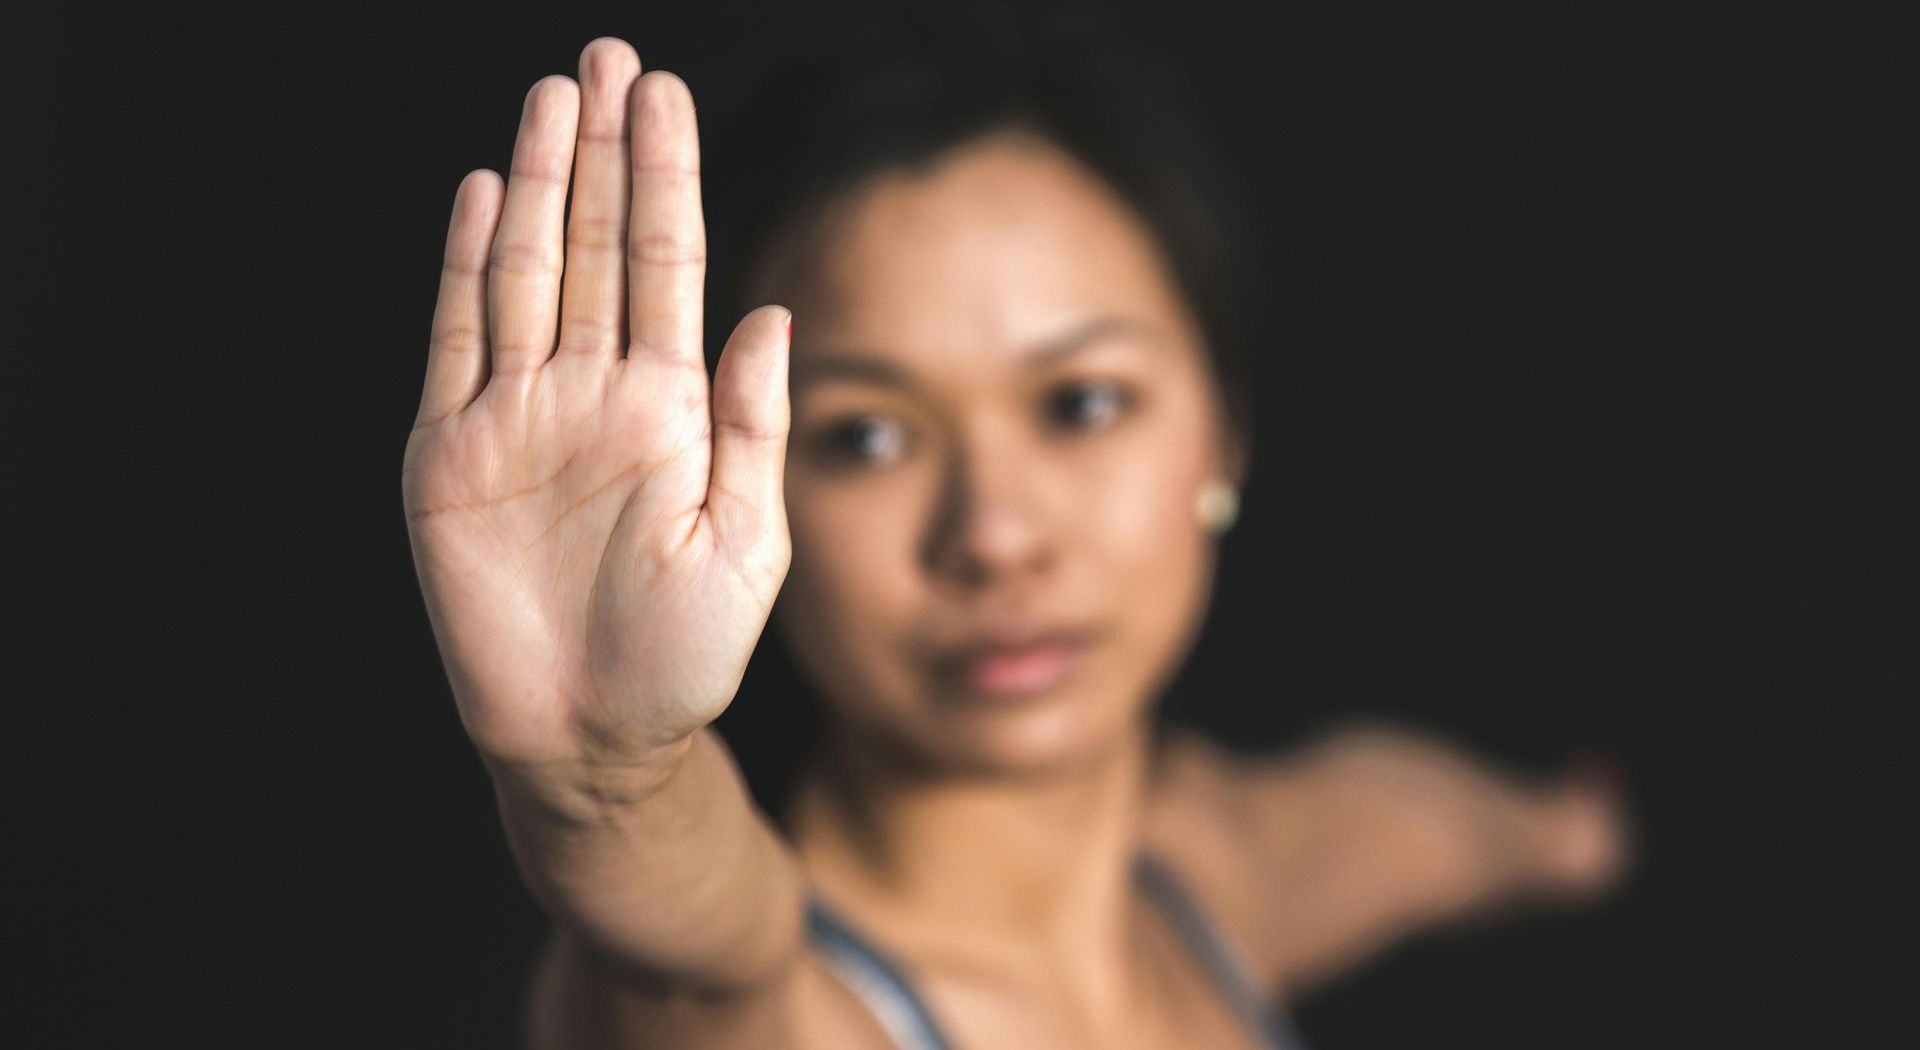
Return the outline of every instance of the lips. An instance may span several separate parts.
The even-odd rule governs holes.
[[[1006,698],[1033,695],[1047,691],[1065,681],[1081,663],[1089,640],[1088,632],[1075,629],[1058,629],[1036,632],[1007,632],[945,651],[936,662],[942,677],[951,684],[977,694]]]

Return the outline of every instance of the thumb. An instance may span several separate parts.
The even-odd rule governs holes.
[[[788,383],[791,313],[781,306],[764,306],[749,313],[735,328],[718,361],[712,394],[713,454],[706,504],[722,543],[742,558],[755,550],[778,549],[784,566],[787,544],[783,483],[790,422]]]

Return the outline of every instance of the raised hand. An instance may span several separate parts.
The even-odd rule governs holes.
[[[780,306],[755,309],[732,332],[709,390],[701,333],[705,251],[695,116],[687,86],[671,73],[642,71],[631,46],[603,37],[582,52],[579,82],[558,75],[537,82],[527,96],[507,180],[485,169],[468,174],[456,194],[419,413],[405,449],[402,488],[415,562],[431,621],[465,727],[485,758],[532,775],[590,778],[676,753],[730,703],[789,564],[782,483],[788,427],[787,373],[790,314]]]

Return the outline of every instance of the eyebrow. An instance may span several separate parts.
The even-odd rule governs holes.
[[[910,388],[915,382],[907,372],[881,355],[858,350],[823,350],[793,357],[791,364],[791,383],[794,387],[832,379],[845,379]],[[1028,370],[1039,370],[1113,335],[1138,335],[1140,344],[1157,349],[1166,347],[1154,328],[1138,320],[1118,315],[1104,315],[1089,320],[1062,334],[1034,346],[1021,355],[1021,365]]]

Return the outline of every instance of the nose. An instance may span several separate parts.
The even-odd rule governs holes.
[[[945,468],[941,492],[928,536],[927,562],[936,576],[968,589],[1006,585],[1047,571],[1057,554],[1048,508],[1057,498],[1036,455],[1005,436],[977,433],[957,442]]]

